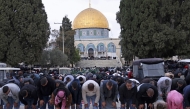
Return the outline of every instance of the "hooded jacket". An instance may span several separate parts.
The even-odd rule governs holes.
[[[21,94],[21,91],[26,90],[28,92],[28,96],[27,95],[26,100],[28,98],[28,99],[32,99],[33,101],[33,105],[36,105],[38,100],[37,88],[33,85],[29,84],[25,84],[27,85],[24,85],[21,89],[19,93],[19,98],[21,102],[25,105],[27,105],[27,101],[25,101],[25,99]]]
[[[68,89],[72,95],[72,100],[74,104],[77,103],[75,104],[80,105],[82,98],[82,89],[80,85],[80,81],[78,79],[74,79],[71,83],[70,85],[69,83]],[[74,82],[77,82],[78,84],[78,86],[76,90],[75,91],[72,87],[72,83]]]
[[[14,102],[19,103],[19,94],[20,90],[19,86],[13,83],[9,83],[3,86],[8,86],[10,90],[10,91],[12,94],[12,96],[11,97],[16,101]],[[0,88],[0,96],[4,103],[5,104],[9,103],[8,102],[8,94],[7,96],[4,92],[3,94],[3,89],[2,91],[3,88],[4,87]]]

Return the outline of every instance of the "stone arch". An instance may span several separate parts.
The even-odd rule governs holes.
[[[105,46],[102,42],[98,44],[97,47],[97,51],[100,52],[105,52]]]
[[[85,46],[81,43],[80,42],[77,46],[77,48],[78,48],[80,52],[85,52]]]
[[[86,48],[86,50],[90,49],[91,47],[94,51],[95,49],[95,47],[93,43],[89,43]]]
[[[88,57],[93,58],[94,58],[94,57],[95,53],[94,55],[96,49],[95,48],[94,44],[90,43],[89,43],[86,48],[88,53]]]
[[[109,43],[107,49],[108,47],[108,52],[115,53],[116,51],[116,47],[114,43],[112,42]]]

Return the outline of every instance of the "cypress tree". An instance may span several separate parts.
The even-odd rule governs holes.
[[[117,20],[121,27],[121,36],[122,42],[121,40],[122,51],[129,51],[130,56],[132,54],[141,58],[152,57],[170,57],[176,55],[186,55],[190,53],[189,33],[190,27],[190,0],[121,0],[120,5],[120,10],[117,14]],[[123,52],[125,57],[128,58],[128,52]]]
[[[49,37],[50,32],[49,28],[49,24],[47,21],[47,17],[44,6],[41,0],[0,0],[0,61],[3,62],[7,63],[11,65],[16,65],[21,62],[23,62],[31,64],[38,61],[39,57],[40,57],[44,48],[45,47]]]

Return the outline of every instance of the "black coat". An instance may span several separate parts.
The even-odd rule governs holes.
[[[32,99],[33,101],[33,105],[36,105],[38,100],[37,88],[33,85],[29,84],[25,84],[27,85],[24,85],[21,89],[19,93],[19,100],[25,105],[27,105],[27,101],[26,103],[25,99],[29,98],[27,99]],[[25,98],[21,95],[21,91],[22,91],[25,90],[28,92],[28,96]]]
[[[118,84],[118,91],[119,89],[119,88],[124,82],[125,81],[123,77],[119,76],[115,76],[114,75],[113,80],[117,82],[118,78],[120,81]]]
[[[72,100],[74,104],[80,105],[82,98],[82,89],[80,83],[81,82],[77,79],[74,79],[68,87],[68,89],[72,95]],[[78,86],[76,90],[73,90],[72,85],[73,82],[77,82],[78,84]]]
[[[109,80],[105,80],[103,81],[102,82],[100,86],[100,90],[101,98],[102,102],[106,100],[108,98],[110,98],[114,101],[116,100],[116,96],[118,93],[118,88],[116,87],[118,87],[116,82],[112,80],[109,81],[112,81],[113,85],[111,91],[111,96],[109,97],[108,92],[109,91],[106,86],[106,85]]]
[[[190,107],[190,85],[189,85],[185,87],[183,91],[184,97],[184,103],[185,107],[183,108],[188,107]]]
[[[146,101],[147,104],[152,103],[154,103],[156,100],[158,96],[158,91],[156,87],[148,83],[144,83],[138,87],[141,87],[138,89],[137,96],[138,104],[144,104]],[[149,98],[146,91],[150,88],[152,88],[154,90],[154,94],[153,97],[150,98],[150,96]]]
[[[173,80],[172,78],[172,83],[171,90],[175,90],[182,94],[183,92],[183,90],[186,85],[186,83],[183,79],[179,78],[174,78]],[[178,87],[177,83],[179,80],[183,80],[184,82],[183,86],[182,87]]]
[[[189,85],[190,85],[190,75],[187,75],[185,78],[186,84]]]
[[[177,68],[174,72],[174,77],[176,78],[180,78],[180,76],[178,76],[178,73],[181,73],[182,75],[182,69],[181,68]]]
[[[125,100],[128,99],[132,100],[132,104],[136,104],[136,99],[137,91],[137,87],[135,86],[130,90],[127,89],[126,84],[127,83],[123,83],[119,88],[119,90],[120,100],[121,104],[125,104]]]
[[[37,87],[38,87],[38,95],[40,100],[43,100],[43,96],[47,96],[51,95],[56,88],[56,86],[55,82],[52,78],[48,77],[46,77],[48,81],[48,82],[46,86],[42,86],[39,80]]]

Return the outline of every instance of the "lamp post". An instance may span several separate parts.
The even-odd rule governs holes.
[[[63,46],[62,44],[63,47],[63,55],[64,53],[64,27],[62,25],[62,32],[61,30],[62,33]],[[66,23],[65,23],[62,24],[66,25],[70,25]],[[53,23],[56,24],[61,24],[63,23]]]

